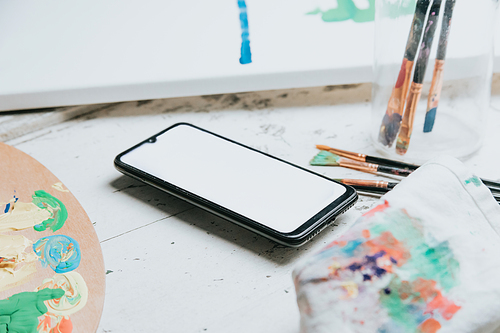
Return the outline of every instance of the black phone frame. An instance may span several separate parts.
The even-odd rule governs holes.
[[[204,129],[188,123],[182,122],[175,124],[129,148],[116,156],[114,160],[114,165],[117,170],[124,174],[182,199],[194,205],[210,212],[220,217],[272,240],[283,245],[294,247],[299,247],[305,243],[333,222],[336,218],[354,205],[358,198],[357,192],[350,186],[338,182],[319,174],[281,159]],[[289,233],[283,233],[268,227],[260,223],[226,208],[186,190],[125,163],[121,159],[124,155],[146,143],[155,143],[157,137],[178,126],[189,126],[261,154],[338,184],[346,188],[346,192],[315,215],[295,230]]]

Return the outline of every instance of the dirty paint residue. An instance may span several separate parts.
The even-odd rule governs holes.
[[[361,23],[374,21],[375,13],[375,0],[366,0],[368,7],[364,8],[358,8],[353,0],[337,0],[337,7],[330,9],[323,10],[319,8],[307,13],[307,15],[320,15],[323,22],[339,22],[351,20],[357,23]],[[387,11],[386,15],[392,18],[395,18],[402,15],[409,15],[414,13],[415,9],[415,0],[406,0],[401,3],[396,2],[393,4],[388,3],[383,5]]]
[[[44,289],[37,292],[24,292],[16,294],[6,299],[0,301],[0,332],[36,332],[39,321],[38,318],[48,312],[45,302],[59,298],[64,295],[64,291],[60,289]]]
[[[75,313],[80,310],[86,305],[88,297],[88,289],[86,284],[81,275],[74,271],[61,274],[56,274],[51,278],[45,279],[42,285],[36,290],[41,290],[47,288],[55,289],[58,288],[63,289],[65,292],[64,296],[59,299],[54,300],[50,300],[45,303],[50,313],[59,316],[68,316]]]
[[[32,203],[42,209],[46,210],[51,213],[51,218],[47,219],[34,226],[35,231],[45,231],[48,227],[54,232],[60,229],[64,224],[68,216],[67,210],[64,204],[58,199],[43,190],[39,190],[34,192]]]
[[[62,183],[60,182],[58,182],[54,184],[53,183],[52,188],[53,188],[57,190],[57,191],[64,192],[70,192],[69,190],[65,189]]]
[[[0,235],[0,291],[10,289],[29,280],[36,271],[36,264],[37,256],[31,251],[31,241],[22,235],[11,236],[13,235]]]
[[[334,290],[339,300],[345,303],[345,309],[364,309],[369,312],[352,313],[348,325],[368,325],[378,332],[408,332],[435,333],[461,309],[459,301],[451,299],[448,295],[450,291],[459,284],[458,277],[460,268],[447,241],[439,242],[428,233],[424,233],[423,228],[419,221],[410,217],[404,210],[392,209],[387,201],[367,214],[345,235],[325,248],[311,260],[320,262],[324,261],[328,268],[328,276],[314,279],[300,280],[300,273],[296,278],[296,284],[304,285],[310,283],[328,283],[329,289]]]
[[[43,267],[49,266],[51,268],[57,273],[62,273],[69,272],[75,269],[79,266],[81,258],[81,254],[79,245],[77,241],[70,237],[65,235],[56,235],[52,236],[43,237],[33,244],[33,249],[37,255],[38,255]]]
[[[473,184],[474,185],[477,187],[481,186],[482,183],[480,179],[476,176],[473,176],[465,180],[465,185]]]

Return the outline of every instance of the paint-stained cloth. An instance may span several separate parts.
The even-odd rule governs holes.
[[[379,204],[359,218],[344,234],[317,253],[298,264],[293,273],[301,319],[301,333],[402,332],[438,333],[453,332],[494,332],[500,325],[500,207],[486,186],[458,160],[450,157],[442,157],[427,163],[401,182],[396,188],[382,197]]]

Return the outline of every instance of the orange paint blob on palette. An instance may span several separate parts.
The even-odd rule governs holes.
[[[9,325],[25,332],[96,332],[104,303],[105,272],[101,248],[93,226],[80,204],[67,188],[46,168],[28,155],[8,145],[0,142],[0,317],[9,319]],[[3,320],[0,324],[0,331],[7,329]]]

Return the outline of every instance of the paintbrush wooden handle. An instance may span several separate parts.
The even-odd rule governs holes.
[[[396,152],[401,155],[404,155],[407,151],[409,145],[412,132],[413,123],[417,107],[422,91],[423,84],[412,82],[410,90],[408,97],[406,108],[402,122],[396,145]]]
[[[338,162],[341,167],[344,167],[363,172],[370,173],[377,173],[377,169],[378,165],[362,162],[354,161],[350,160],[342,159]]]
[[[411,75],[414,61],[408,61],[405,57],[400,71],[397,82],[393,90],[389,100],[387,109],[381,124],[379,134],[379,142],[388,147],[392,146],[399,130],[405,105],[405,101],[411,79]]]

